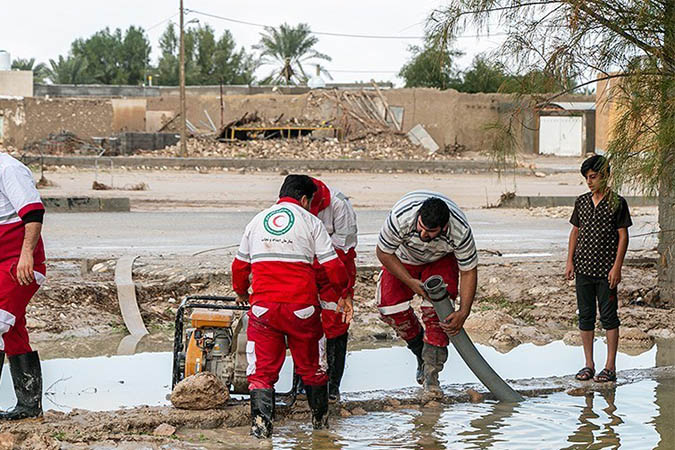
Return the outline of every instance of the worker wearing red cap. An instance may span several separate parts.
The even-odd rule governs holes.
[[[329,283],[336,292],[343,292],[347,287],[347,274],[331,243],[331,239],[321,221],[308,211],[316,188],[311,178],[305,175],[288,175],[282,185],[277,204],[256,215],[246,228],[238,251],[232,265],[232,284],[240,303],[250,302],[251,308],[248,313],[247,344],[248,376],[252,422],[251,434],[260,438],[271,437],[274,412],[274,387],[284,360],[287,345],[291,352],[295,369],[304,383],[315,429],[327,428],[328,408],[328,377],[326,373],[326,341],[322,327],[314,262],[318,262]],[[249,299],[249,286],[252,292]]]
[[[38,353],[31,348],[27,331],[25,314],[28,303],[45,279],[45,255],[41,234],[44,208],[34,182],[31,171],[23,164],[8,154],[0,153],[0,371],[4,362],[5,353],[8,357],[17,403],[13,409],[0,413],[0,420],[14,420],[42,416],[42,375]]]
[[[346,269],[349,277],[348,288],[341,292],[336,291],[329,281],[323,269],[315,262],[314,266],[317,270],[317,281],[319,285],[319,293],[322,310],[321,317],[324,330],[327,340],[327,350],[329,385],[329,397],[331,401],[338,401],[340,393],[339,389],[345,366],[349,324],[353,316],[353,299],[356,274],[356,265],[357,225],[356,214],[348,198],[341,192],[328,186],[317,178],[311,178],[318,189],[312,200],[310,212],[318,217],[327,229],[336,252]]]

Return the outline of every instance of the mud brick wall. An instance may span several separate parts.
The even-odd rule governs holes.
[[[82,139],[110,136],[112,132],[113,116],[113,108],[110,100],[100,99],[70,99],[60,98],[54,99],[24,98],[25,118],[23,141],[16,144],[19,148],[45,138],[51,133],[57,133],[65,130],[73,133]]]

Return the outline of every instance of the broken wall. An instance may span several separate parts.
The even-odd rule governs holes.
[[[48,137],[50,133],[56,133],[67,130],[82,138],[111,136],[112,132],[113,118],[113,108],[110,100],[94,99],[58,99],[24,98],[25,120],[22,139],[16,139],[15,146],[20,148],[24,146]]]
[[[390,106],[404,107],[403,122],[403,131],[406,132],[421,123],[441,148],[457,143],[472,151],[479,151],[488,149],[491,143],[491,134],[485,128],[509,117],[515,105],[513,96],[501,94],[470,94],[449,90],[442,91],[428,88],[417,88],[413,89],[396,89],[382,91]],[[520,126],[516,133],[522,151],[529,153],[534,152],[534,141],[532,136],[522,134],[522,130]],[[531,113],[521,120],[532,121]]]
[[[18,147],[22,147],[24,139],[25,112],[23,99],[0,99],[0,143],[9,146]]]

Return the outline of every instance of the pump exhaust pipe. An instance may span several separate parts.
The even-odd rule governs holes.
[[[499,401],[508,402],[519,402],[525,399],[510,387],[489,365],[477,350],[463,328],[457,335],[449,337],[451,342],[466,364],[477,377]],[[423,286],[431,300],[439,320],[443,321],[455,310],[454,303],[448,296],[447,287],[440,275],[433,275],[424,282]]]

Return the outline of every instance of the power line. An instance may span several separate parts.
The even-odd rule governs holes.
[[[389,35],[374,35],[358,34],[340,33],[320,31],[312,31],[311,33],[315,35],[339,37],[374,39],[385,39],[408,40],[421,40],[425,39],[425,36],[411,36]],[[272,26],[253,22],[252,22],[226,17],[195,10],[190,10],[186,9],[186,11],[192,13],[226,21],[234,23],[266,29]],[[472,38],[487,37],[483,35],[465,35],[461,36],[456,36],[456,38]],[[507,35],[507,33],[495,33],[488,36],[494,36]]]
[[[179,14],[180,13],[174,13],[174,14],[159,22],[146,29],[146,32],[151,30],[157,27],[170,20]]]
[[[332,70],[327,68],[327,70],[331,73],[397,73],[400,71],[388,70],[352,70],[336,69]]]

